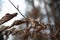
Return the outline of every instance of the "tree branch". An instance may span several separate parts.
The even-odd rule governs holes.
[[[9,0],[9,1],[19,13],[26,19],[25,17],[15,5]]]

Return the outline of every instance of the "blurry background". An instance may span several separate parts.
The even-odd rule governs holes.
[[[30,16],[35,19],[37,19],[43,23],[52,25],[52,27],[51,27],[53,30],[54,33],[59,27],[60,29],[60,1],[58,0],[11,0],[17,8],[17,5],[19,5],[19,9],[21,12],[25,17]],[[18,13],[18,11],[12,6],[8,0],[0,0],[0,19],[7,13],[13,14],[13,13],[17,12]],[[9,21],[3,24],[3,25],[7,25],[5,26],[9,25],[7,26],[11,25],[14,20],[18,20],[25,19],[19,14],[17,15],[18,16]],[[50,29],[49,28],[49,30],[50,30]]]

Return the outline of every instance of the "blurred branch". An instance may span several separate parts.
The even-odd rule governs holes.
[[[58,29],[57,30],[53,36],[56,36],[59,31],[60,31],[60,28]]]
[[[44,0],[45,6],[45,7],[47,14],[48,19],[48,23],[50,23],[50,19],[48,10],[47,9],[47,3],[45,1],[46,0]]]
[[[25,1],[29,3],[27,4],[31,4],[33,8],[35,8],[34,1],[35,0],[27,0]]]

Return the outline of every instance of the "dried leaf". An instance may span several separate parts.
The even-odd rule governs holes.
[[[12,27],[16,25],[20,25],[21,24],[26,23],[26,21],[19,20],[15,20],[17,21],[14,21],[10,27]]]
[[[10,20],[16,16],[17,16],[17,13],[11,14],[7,13],[6,15],[2,17],[0,21],[0,25]]]
[[[0,30],[0,33],[6,30],[7,29],[9,28],[7,27],[9,26],[5,27],[4,28]]]

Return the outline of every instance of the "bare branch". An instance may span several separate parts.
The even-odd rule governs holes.
[[[9,0],[9,1],[19,13],[26,19],[25,17],[15,5]]]

